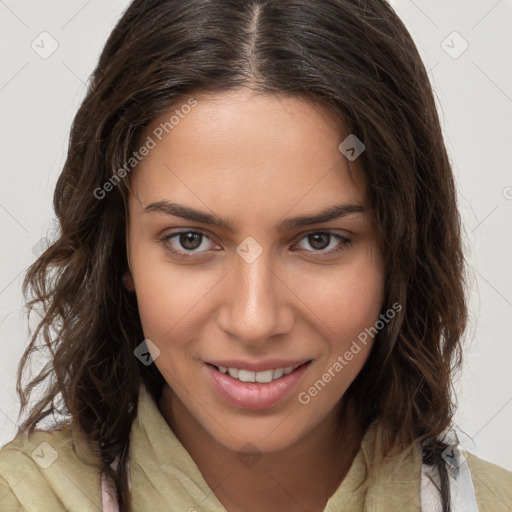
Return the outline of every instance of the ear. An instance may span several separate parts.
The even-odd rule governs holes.
[[[122,280],[123,284],[128,291],[135,291],[135,287],[132,275],[129,271],[126,271],[126,272],[123,276]]]

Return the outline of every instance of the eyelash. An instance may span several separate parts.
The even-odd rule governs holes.
[[[312,231],[305,233],[299,241],[299,243],[311,235],[320,234],[328,235],[337,239],[340,243],[338,248],[323,252],[324,248],[318,251],[305,251],[307,252],[315,254],[319,256],[337,254],[349,248],[352,244],[352,240],[346,237],[328,230],[320,230],[316,231]],[[184,250],[182,251],[177,251],[170,248],[170,240],[184,234],[198,234],[205,238],[209,239],[208,235],[200,231],[194,230],[184,230],[180,231],[174,232],[160,239],[160,241],[164,246],[167,251],[178,257],[187,258],[195,257],[195,256],[203,254],[208,251],[196,252],[192,252]],[[201,239],[202,244],[203,239]],[[331,240],[329,240],[330,245]]]

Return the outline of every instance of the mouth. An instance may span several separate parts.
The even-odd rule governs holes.
[[[266,365],[266,369],[260,370],[248,369],[246,364],[237,364],[233,363],[229,366],[224,366],[220,364],[206,363],[205,366],[210,377],[210,381],[220,397],[230,404],[238,408],[249,409],[267,409],[275,406],[291,394],[294,389],[298,386],[300,381],[312,362],[312,360],[286,365]],[[245,366],[245,368],[238,367]]]

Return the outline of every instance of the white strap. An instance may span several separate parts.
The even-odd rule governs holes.
[[[446,463],[449,482],[452,512],[478,512],[478,508],[470,470],[467,460],[467,452],[462,450],[455,432],[449,430],[443,438],[443,441],[449,445],[444,451],[442,455]],[[421,508],[422,512],[442,512],[440,493],[440,484],[439,475],[436,467],[423,463],[421,470]]]

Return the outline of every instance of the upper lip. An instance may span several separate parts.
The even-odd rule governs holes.
[[[218,367],[234,368],[257,372],[281,368],[296,367],[306,363],[310,361],[310,359],[291,360],[279,359],[269,359],[267,360],[254,362],[241,360],[236,360],[210,360],[205,363]]]

